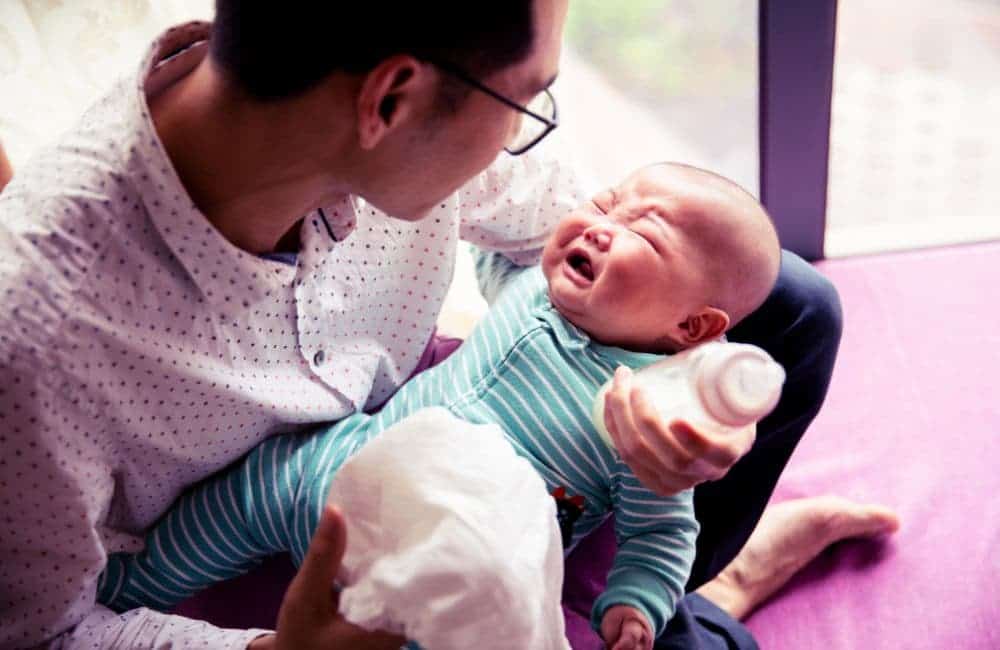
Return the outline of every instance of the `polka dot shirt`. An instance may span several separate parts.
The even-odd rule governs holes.
[[[575,176],[543,151],[515,158],[502,154],[492,166],[418,223],[393,220],[354,196],[305,217],[295,265],[260,258],[233,247],[194,207],[165,154],[149,116],[147,99],[192,70],[206,54],[209,25],[193,23],[170,29],[155,42],[136,76],[124,80],[87,112],[75,128],[23,166],[0,198],[0,613],[0,647],[31,646],[54,638],[64,648],[241,648],[261,632],[220,630],[199,622],[141,609],[119,616],[94,604],[95,584],[108,552],[139,549],[142,535],[184,488],[228,465],[268,436],[290,433],[383,403],[413,371],[431,334],[452,277],[457,242],[460,238],[528,264],[536,260],[547,231],[582,194]]]

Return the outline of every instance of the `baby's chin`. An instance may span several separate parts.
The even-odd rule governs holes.
[[[583,331],[593,338],[592,333],[589,328],[586,316],[586,312],[582,307],[571,303],[567,304],[567,299],[573,296],[565,296],[547,275],[548,287],[548,297],[550,302],[558,313],[565,319],[575,326]]]
[[[551,277],[546,274],[547,288],[547,294],[550,302],[556,310],[561,315],[568,320],[573,321],[572,315],[566,307],[562,300],[561,292],[555,287]]]

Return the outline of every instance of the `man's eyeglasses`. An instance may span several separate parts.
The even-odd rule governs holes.
[[[457,67],[448,63],[434,60],[428,62],[459,80],[488,95],[532,119],[522,119],[519,130],[514,139],[503,148],[511,155],[523,154],[539,142],[558,126],[558,118],[556,102],[549,89],[542,90],[526,107],[521,105],[483,84]]]

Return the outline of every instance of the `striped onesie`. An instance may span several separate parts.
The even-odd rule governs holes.
[[[619,364],[637,369],[662,357],[598,344],[560,315],[548,300],[546,282],[538,266],[516,272],[469,339],[443,363],[421,373],[402,387],[376,415],[358,413],[309,434],[276,436],[262,443],[242,461],[185,494],[147,536],[144,552],[111,555],[99,585],[98,600],[118,611],[147,606],[166,609],[212,583],[243,574],[268,555],[288,551],[298,566],[318,523],[332,477],[339,467],[375,435],[420,409],[436,405],[471,423],[499,423],[516,452],[531,462],[557,500],[567,553],[614,512],[617,550],[607,589],[594,604],[591,623],[598,630],[605,610],[616,603],[632,606],[644,613],[658,637],[683,593],[694,557],[698,525],[694,516],[691,489],[665,499],[644,488],[628,467],[602,441],[590,420],[594,395]]]

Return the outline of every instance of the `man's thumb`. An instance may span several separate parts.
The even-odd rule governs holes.
[[[342,514],[335,506],[326,503],[318,525],[296,577],[301,596],[305,594],[325,597],[329,597],[345,551],[347,538],[346,524]]]

